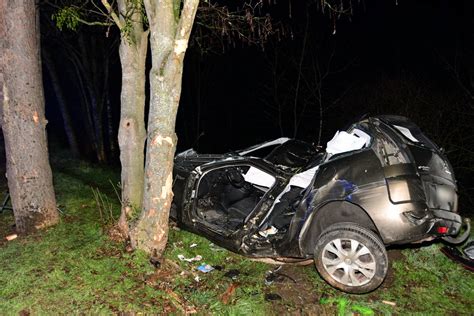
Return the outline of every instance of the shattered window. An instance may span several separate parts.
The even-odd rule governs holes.
[[[406,145],[402,142],[399,139],[395,133],[385,126],[380,125],[376,128],[377,132],[376,147],[376,151],[378,155],[381,159],[384,165],[390,165],[399,164],[410,163],[409,157],[405,150]]]

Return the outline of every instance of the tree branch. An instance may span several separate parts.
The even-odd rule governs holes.
[[[190,36],[198,6],[200,0],[185,0],[179,21],[177,30],[175,38],[177,40],[184,40],[188,41]]]
[[[184,57],[184,54],[187,48],[189,40],[190,35],[193,27],[194,21],[198,6],[200,0],[185,0],[183,6],[181,13],[176,31],[174,45],[174,52],[178,57],[181,61]]]
[[[119,28],[120,30],[124,27],[123,23],[115,12],[110,4],[107,0],[101,0],[102,5],[103,4],[107,11],[110,15],[112,19]]]

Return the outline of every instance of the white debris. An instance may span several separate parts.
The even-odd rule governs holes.
[[[267,188],[268,188],[272,187],[275,181],[275,177],[259,169],[254,167],[250,167],[248,171],[243,175],[245,181],[253,184]]]
[[[327,144],[326,152],[332,155],[350,151],[357,150],[363,148],[366,144],[366,139],[360,137],[353,134],[350,134],[344,131],[337,131],[334,136]]]
[[[186,258],[184,255],[180,254],[177,256],[180,261],[184,261],[189,262],[198,261],[202,260],[202,256],[200,255],[198,255],[192,258]]]
[[[401,126],[395,125],[393,125],[396,129],[402,133],[405,137],[414,142],[419,142],[419,140],[415,138],[409,129]]]
[[[270,227],[263,231],[259,231],[259,235],[261,235],[263,237],[268,237],[269,235],[273,235],[277,233],[278,231],[278,229],[273,226],[270,226]]]
[[[294,175],[290,180],[288,186],[294,186],[299,187],[304,189],[308,187],[312,180],[315,174],[319,167],[320,166],[316,166],[312,168],[311,168],[300,173]]]
[[[16,234],[12,234],[10,235],[9,235],[5,237],[7,239],[5,240],[11,241],[17,238],[19,236]]]

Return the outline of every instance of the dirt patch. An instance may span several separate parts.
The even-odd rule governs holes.
[[[114,223],[106,227],[104,227],[106,234],[109,238],[111,240],[117,243],[122,243],[126,241],[126,237],[124,236],[122,232],[118,226],[119,225]]]
[[[178,265],[170,260],[163,260],[159,268],[155,270],[154,274],[149,275],[145,278],[145,282],[150,285],[160,286],[160,288],[171,287],[173,286],[173,282],[176,276],[182,272]]]
[[[149,275],[145,277],[145,283],[150,286],[163,291],[166,293],[166,303],[163,307],[166,315],[170,313],[175,314],[177,313],[182,314],[193,314],[197,312],[197,308],[183,296],[174,291],[174,283],[177,275],[186,274],[195,274],[192,272],[188,272],[181,269],[178,264],[171,260],[163,260],[153,274]],[[193,288],[192,291],[197,290]]]
[[[389,249],[387,253],[389,261],[389,267],[387,275],[384,282],[381,286],[382,289],[387,288],[387,289],[391,287],[392,286],[395,279],[394,271],[393,266],[393,262],[398,261],[404,261],[405,257],[402,253],[400,249]]]
[[[266,292],[267,301],[272,302],[272,311],[274,314],[297,315],[335,315],[336,309],[332,306],[320,305],[321,296],[314,290],[313,292],[314,284],[305,272],[303,267],[292,265],[284,265],[281,269],[276,272],[271,284],[267,287]],[[267,278],[267,280],[272,278]]]
[[[395,272],[393,268],[393,263],[396,261],[404,261],[405,257],[402,253],[400,249],[389,249],[387,252],[389,262],[389,266],[386,277],[380,288],[368,294],[368,299],[372,301],[379,301],[379,297],[378,292],[384,292],[385,290],[389,291],[393,284],[395,280]]]

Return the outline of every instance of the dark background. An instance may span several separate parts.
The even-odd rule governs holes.
[[[353,14],[335,15],[318,7],[317,2],[305,1],[277,1],[264,9],[287,31],[273,36],[263,45],[233,39],[224,45],[218,40],[209,40],[205,51],[199,48],[195,37],[185,59],[182,95],[177,121],[178,151],[193,147],[202,152],[224,152],[282,136],[296,137],[311,142],[324,144],[335,132],[366,114],[397,114],[410,117],[428,136],[445,149],[456,171],[462,196],[461,207],[470,208],[473,188],[474,154],[474,128],[471,122],[474,115],[474,51],[474,4],[469,0],[400,0],[368,1],[353,5]],[[62,36],[73,42],[78,33],[110,43],[109,78],[108,82],[114,134],[117,128],[120,108],[120,65],[117,52],[118,34],[110,29],[83,26],[74,32],[64,30]],[[54,53],[56,62],[60,64],[60,73],[72,115],[74,128],[78,133],[84,158],[93,160],[83,128],[78,104],[79,95],[73,74],[64,55],[64,46],[50,40],[47,47]],[[50,143],[56,146],[67,146],[62,120],[49,78],[45,74],[46,105]],[[117,151],[109,150],[109,164],[118,165]],[[48,43],[51,33],[44,33],[43,41]],[[319,140],[320,128],[323,136]]]

